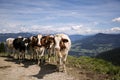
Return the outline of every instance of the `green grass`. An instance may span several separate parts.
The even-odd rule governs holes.
[[[11,53],[1,52],[0,51],[0,56],[9,56],[10,54]]]
[[[120,80],[120,66],[116,66],[109,62],[105,61],[101,59],[93,58],[84,56],[80,57],[76,58],[78,57],[68,56],[68,61],[67,65],[70,66],[78,68],[80,68],[84,69],[88,71],[89,69],[89,71],[93,71],[101,74],[107,74],[111,76],[111,79],[109,80]]]

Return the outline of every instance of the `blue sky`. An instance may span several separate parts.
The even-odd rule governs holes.
[[[103,33],[120,33],[120,0],[0,0],[0,33],[7,33],[14,32],[12,33],[25,32],[37,32],[47,34],[57,33],[76,34],[93,34],[102,32]]]

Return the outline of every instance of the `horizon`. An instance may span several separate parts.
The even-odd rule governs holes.
[[[94,0],[90,1],[80,0],[66,0],[68,1],[62,0],[49,0],[51,1],[45,0],[34,0],[36,1],[30,0],[0,0],[0,33],[13,33],[28,32],[33,33],[31,32],[51,34],[54,33],[65,33],[71,35],[77,34],[80,35],[88,35],[100,33],[111,34],[119,34],[120,32],[120,8],[119,10],[120,4],[119,6],[120,2],[119,0]]]
[[[11,33],[0,33],[1,34],[28,34],[26,33],[31,34],[35,34],[36,35],[37,34],[48,35],[61,34],[61,33],[57,33],[49,34],[37,32],[33,33],[35,32],[19,32],[15,33],[9,32]],[[71,35],[75,36],[73,35],[85,36],[89,36],[94,35],[101,34],[114,35],[119,35],[120,33],[96,33],[92,34],[68,34],[66,35],[73,36]],[[64,34],[65,34],[67,33],[62,33]]]

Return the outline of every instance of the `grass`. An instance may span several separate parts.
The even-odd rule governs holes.
[[[68,61],[67,65],[70,66],[78,68],[86,69],[84,70],[96,72],[100,74],[106,74],[110,76],[110,79],[108,80],[120,80],[120,66],[116,66],[111,63],[101,59],[94,58],[83,56],[76,58],[78,57],[68,56]]]
[[[2,52],[1,51],[0,56],[9,56],[11,54],[9,53]]]

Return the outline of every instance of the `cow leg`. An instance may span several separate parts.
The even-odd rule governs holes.
[[[54,64],[56,60],[56,54],[54,49],[53,52],[53,54]]]
[[[51,55],[51,51],[52,50],[48,49],[48,63],[50,63],[51,59],[50,60]]]
[[[19,57],[19,62],[21,65],[22,59],[21,61],[22,57],[22,52],[19,52],[18,59]]]
[[[13,57],[15,60],[15,49],[13,49]]]
[[[66,64],[65,66],[67,58],[68,54],[68,51],[65,51],[63,58],[63,71],[66,72]]]
[[[35,59],[35,54],[36,54],[38,53],[34,52],[32,54],[32,59],[35,60],[36,58]]]
[[[25,52],[23,50],[22,58],[24,61],[25,57]]]
[[[32,54],[32,58],[33,60],[37,60],[38,58],[38,51],[39,50],[35,49]]]
[[[67,56],[66,54],[63,59],[63,72],[66,72],[66,64],[65,66],[66,62]]]
[[[19,51],[18,58],[20,61],[20,55],[21,53]]]
[[[62,71],[62,57],[59,57],[57,63],[57,67],[59,72]]]
[[[38,56],[38,65],[40,65],[40,55],[36,55]]]
[[[41,51],[41,56],[40,54],[41,60],[42,65],[45,61],[45,57],[44,55],[45,51],[45,48],[43,47]]]
[[[58,51],[58,55],[57,53],[58,57],[58,62],[57,63],[58,67],[58,71],[61,71],[62,63],[62,57],[61,52]]]
[[[17,50],[16,49],[16,54],[18,60],[19,58],[20,52]]]
[[[40,62],[40,57],[38,49],[36,49],[36,52],[38,63],[37,63],[39,66]]]

